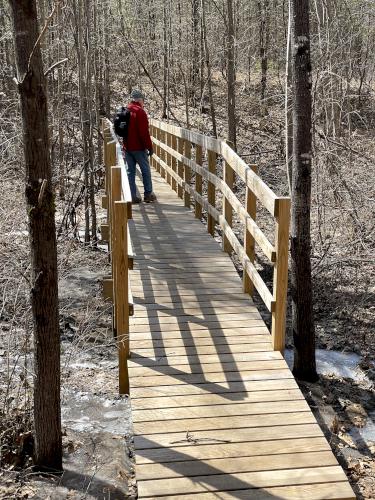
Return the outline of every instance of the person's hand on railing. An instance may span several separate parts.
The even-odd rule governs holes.
[[[153,149],[152,148],[148,150],[148,154],[150,158],[153,154]]]

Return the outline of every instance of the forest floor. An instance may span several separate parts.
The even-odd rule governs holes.
[[[12,319],[3,314],[0,324],[2,334],[0,338],[0,394],[5,396],[0,417],[1,460],[0,479],[0,498],[8,500],[28,499],[43,500],[97,500],[135,498],[132,443],[132,425],[129,398],[118,396],[118,370],[117,347],[112,335],[112,304],[102,298],[101,282],[104,275],[110,272],[107,252],[102,249],[97,250],[85,248],[83,244],[73,239],[65,239],[59,243],[59,293],[61,348],[61,382],[64,472],[61,476],[38,475],[32,472],[30,453],[32,449],[30,403],[32,384],[32,343],[25,351],[21,347],[26,341],[25,331],[20,328],[15,332],[12,326]],[[27,234],[22,234],[19,246],[27,244]]]
[[[2,396],[0,410],[0,437],[3,448],[0,475],[0,497],[9,500],[25,498],[43,499],[121,498],[134,497],[134,481],[131,456],[131,418],[127,399],[117,397],[117,355],[111,332],[111,306],[101,298],[100,279],[109,270],[106,253],[85,248],[69,234],[59,244],[60,294],[60,326],[62,337],[62,380],[65,474],[57,479],[37,477],[31,472],[29,455],[31,426],[30,399],[32,382],[30,325],[19,310],[27,309],[27,287],[19,285],[27,273],[27,242],[21,181],[3,175],[0,181],[3,203],[13,220],[0,218],[2,284],[5,289],[0,319],[0,384]],[[338,459],[343,466],[359,499],[375,499],[375,467],[373,459],[375,451],[375,337],[373,328],[375,316],[375,273],[373,265],[374,187],[370,185],[375,178],[374,127],[360,130],[349,139],[344,135],[334,140],[340,145],[328,147],[318,134],[315,140],[312,206],[312,255],[317,346],[330,356],[330,365],[318,364],[321,374],[319,383],[300,384]],[[267,110],[260,106],[254,88],[239,80],[238,131],[238,151],[247,161],[258,163],[260,176],[280,195],[288,194],[282,155],[283,106],[280,89],[275,81],[267,103]],[[218,84],[218,77],[214,86],[220,136],[225,137],[224,87]],[[210,115],[192,112],[190,117],[192,128],[210,134]],[[160,108],[150,86],[144,85],[149,98],[146,104],[152,116],[160,117]],[[184,123],[184,105],[182,97],[171,95],[173,113]],[[272,279],[272,268],[258,255],[257,267],[268,285]],[[235,220],[234,229],[240,238],[244,228]],[[266,226],[269,220],[259,211],[259,224]],[[237,195],[244,200],[243,186],[237,182]],[[339,370],[336,362],[344,359],[347,370]],[[265,320],[270,321],[260,302],[255,298]],[[292,348],[289,323],[287,347]],[[242,267],[234,259],[240,274]]]

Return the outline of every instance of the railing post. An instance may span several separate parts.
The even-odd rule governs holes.
[[[255,239],[247,229],[245,226],[244,239],[244,248],[247,256],[248,256],[250,260],[254,265],[255,257]],[[249,216],[255,221],[256,219],[256,197],[250,188],[246,187],[246,210]],[[252,296],[254,292],[254,285],[247,272],[244,269],[243,276],[243,286],[244,292]],[[257,165],[251,165],[250,168],[257,174]]]
[[[233,188],[235,176],[232,168],[228,162],[224,160],[223,173],[223,179],[226,185],[232,190]],[[223,194],[223,214],[224,218],[231,228],[232,227],[233,213],[232,205],[230,203]],[[224,233],[222,238],[223,246],[223,251],[229,253],[232,251],[232,247]],[[227,142],[228,145],[232,145],[228,141]]]
[[[160,134],[159,127],[158,129],[155,125],[154,130],[154,137],[158,140],[160,140]],[[160,167],[159,162],[155,160],[155,168],[158,173],[160,173]],[[160,158],[160,148],[157,144],[155,148],[156,155]]]
[[[178,138],[177,141],[177,149],[179,153],[179,154],[183,155],[184,153],[184,141],[182,138]],[[178,175],[182,180],[184,177],[184,167],[182,162],[178,161],[177,163]],[[184,191],[183,187],[179,184],[177,189],[178,195],[182,200],[183,196]]]
[[[202,195],[202,176],[196,172],[195,177],[195,190],[196,190],[198,194]],[[195,160],[197,164],[201,166],[202,164],[202,146],[196,144],[195,149]],[[201,219],[202,215],[202,205],[197,201],[195,201],[195,217],[199,219]]]
[[[116,143],[112,139],[111,132],[110,134],[110,129],[106,124],[105,119],[102,122],[102,129],[104,145],[103,152],[104,156],[105,176],[105,190],[107,195],[109,194],[110,186],[110,167],[116,165]]]
[[[165,161],[167,165],[171,168],[172,168],[172,157],[169,152],[168,154],[166,151],[165,156]],[[171,146],[171,137],[170,133],[166,132],[165,135],[165,143],[167,146]],[[166,178],[167,182],[171,187],[172,185],[172,177],[170,173],[168,172],[166,172]]]
[[[128,366],[127,362],[129,355],[129,295],[128,278],[127,231],[127,204],[122,201],[115,201],[114,206],[113,270],[114,308],[117,333],[119,368],[119,390],[120,394],[129,394],[129,387]]]
[[[160,149],[160,157],[163,162],[167,163],[165,150],[164,150],[162,146]],[[161,143],[165,144],[166,134],[164,131],[160,130],[160,139]],[[160,166],[161,172],[160,171],[162,178],[166,179],[166,171],[164,167]]]
[[[217,155],[215,152],[208,150],[207,154],[208,156],[208,171],[216,175],[216,169]],[[215,185],[208,181],[208,185],[207,194],[208,202],[211,206],[215,207],[216,202]],[[208,212],[207,217],[207,229],[210,234],[214,237],[215,227],[215,221],[213,217]]]
[[[276,224],[275,235],[276,261],[274,266],[273,287],[273,298],[275,302],[274,309],[272,312],[272,341],[274,350],[283,352],[285,345],[285,337],[286,303],[288,283],[288,260],[289,238],[290,202],[290,198],[277,198],[275,205],[275,212]]]
[[[177,139],[175,135],[171,135],[171,140],[170,147],[175,151],[177,151]],[[172,163],[172,167],[173,171],[177,174],[177,162],[176,158],[172,155],[171,159]],[[177,182],[173,177],[172,179],[172,187],[175,192],[177,192]]]
[[[191,168],[185,164],[184,167],[184,180],[186,184],[190,186],[191,176]],[[191,159],[191,142],[187,140],[184,140],[184,156],[188,158],[189,159]],[[190,192],[189,194],[185,188],[184,190],[184,201],[185,207],[190,208],[191,200]]]
[[[110,132],[110,128],[106,127],[106,122],[103,118],[102,125],[103,139],[104,143],[103,148],[104,159],[105,173],[105,188],[106,196],[102,200],[102,206],[107,209],[107,224],[103,224],[102,235],[102,239],[105,240],[105,231],[109,230],[111,222],[111,205],[110,201],[111,193],[111,167],[116,165],[116,144],[113,140]],[[110,255],[111,247],[110,238],[108,238],[108,255],[110,260]]]
[[[114,266],[114,251],[115,225],[114,214],[115,202],[121,200],[121,167],[112,166],[110,170],[111,187],[110,194],[110,221],[109,225],[110,229],[110,253],[112,268],[112,279],[114,276],[115,271]],[[117,329],[115,309],[113,311],[113,334],[115,338],[117,334]],[[115,302],[115,292],[114,279],[113,282],[113,296]]]
[[[150,132],[151,140],[154,136],[155,138],[155,132],[154,127],[151,123],[150,125]],[[153,156],[151,156],[150,159],[150,166],[153,168],[155,168],[155,164]],[[156,154],[156,148],[153,143],[153,149],[155,152]]]

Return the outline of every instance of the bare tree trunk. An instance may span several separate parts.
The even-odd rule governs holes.
[[[63,67],[61,64],[58,68],[57,79],[57,110],[58,142],[58,149],[59,153],[58,162],[59,193],[60,199],[65,199],[65,162],[64,139],[64,130],[62,120],[62,94],[63,72]],[[61,60],[61,45],[63,38],[63,25],[61,8],[61,4],[59,2],[56,7],[57,9],[56,13],[58,34],[57,49],[57,60]]]
[[[202,16],[202,26],[204,47],[207,72],[207,81],[209,94],[210,106],[211,117],[213,132],[215,137],[217,137],[216,115],[215,111],[215,107],[213,99],[212,84],[212,75],[209,50],[207,36],[206,20],[205,1],[201,0]]]
[[[149,45],[149,61],[151,64],[152,72],[155,73],[158,71],[157,57],[156,50],[156,18],[154,2],[149,0],[148,1],[148,24],[150,44]]]
[[[38,35],[38,26],[35,0],[11,0],[14,30],[14,44],[16,52],[18,87],[20,96],[23,130],[23,140],[26,171],[26,197],[29,226],[32,277],[31,300],[34,334],[34,416],[35,438],[34,460],[39,469],[53,471],[62,470],[62,448],[60,406],[60,343],[58,313],[57,260],[54,199],[51,178],[46,87]]]
[[[197,96],[199,77],[199,47],[200,43],[199,34],[199,27],[200,23],[199,16],[199,0],[192,0],[192,42],[193,46],[192,55],[191,85],[191,94],[192,104],[195,108],[197,104]]]
[[[202,113],[203,100],[204,88],[205,82],[204,84],[205,74],[205,69],[204,44],[203,29],[202,14],[200,17],[200,54],[199,52],[200,62],[199,74],[200,84],[200,91],[199,95],[200,107],[200,113]]]
[[[93,109],[93,101],[92,97],[93,93],[92,78],[92,66],[94,62],[92,40],[91,29],[92,11],[92,0],[85,0],[85,67],[85,77],[86,83],[85,87],[86,93],[85,98],[85,102],[87,114],[87,121],[85,129],[87,134],[87,146],[89,178],[89,183],[87,188],[90,192],[88,193],[91,215],[91,239],[93,244],[96,245],[97,239],[97,224],[95,200],[95,187],[94,164],[94,148],[93,137],[94,129],[93,125],[95,120],[95,112]]]
[[[99,42],[100,40],[100,34],[98,31],[98,0],[95,0],[94,4],[93,19],[93,30],[95,34],[94,61],[94,77],[95,99],[95,115],[96,119],[97,139],[97,156],[99,165],[102,165],[103,159],[102,140],[100,140],[100,135],[101,119],[100,112],[101,104],[100,106],[101,98],[100,64],[99,50],[100,46]]]
[[[260,18],[260,30],[259,34],[260,40],[259,51],[261,63],[261,98],[264,102],[267,85],[268,59],[269,30],[269,0],[258,0],[258,6]]]
[[[292,26],[291,5],[292,0],[288,0],[288,17],[287,42],[285,76],[285,150],[286,170],[290,197],[292,192],[292,169],[293,147],[293,121],[292,112],[293,108],[292,95],[292,70],[290,53],[291,39],[292,34],[291,31]]]
[[[293,372],[297,378],[310,381],[317,380],[315,356],[315,337],[312,298],[310,216],[311,194],[312,135],[311,59],[310,48],[309,13],[309,0],[293,0],[294,27],[293,32],[294,105],[293,114],[293,157],[292,190],[291,235],[291,263],[292,323],[295,351]]]
[[[87,47],[83,40],[87,41],[87,37],[83,35],[84,25],[83,26],[84,13],[86,5],[79,1],[73,2],[76,36],[75,38],[78,63],[78,75],[80,106],[80,116],[83,150],[84,182],[85,187],[84,194],[85,235],[84,240],[87,245],[90,241],[90,223],[89,200],[89,191],[90,187],[89,176],[89,165],[90,161],[89,154],[89,123],[90,119],[88,111],[87,92]]]
[[[168,89],[168,54],[167,31],[167,20],[166,1],[164,0],[163,3],[163,101],[162,118],[167,120],[168,116],[168,95],[167,97]]]
[[[228,139],[235,150],[236,148],[236,93],[235,86],[236,82],[235,59],[235,40],[234,23],[233,4],[233,0],[227,0],[227,13],[228,17],[227,24],[227,98],[228,126]]]
[[[104,0],[103,5],[103,40],[104,44],[103,48],[104,56],[104,66],[103,70],[104,78],[104,90],[103,94],[104,96],[104,100],[105,114],[109,119],[111,115],[110,106],[110,93],[111,95],[110,86],[110,70],[109,47],[109,31],[106,23],[108,23],[110,14],[110,3],[108,0]]]
[[[181,65],[179,65],[180,73],[184,84],[185,98],[185,106],[186,124],[186,128],[190,130],[190,126],[189,107],[189,96],[188,85],[186,79],[184,70]]]

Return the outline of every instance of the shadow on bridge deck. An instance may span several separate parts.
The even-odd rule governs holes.
[[[136,253],[135,267],[131,274],[131,283],[135,304],[135,314],[130,326],[131,357],[129,370],[133,415],[139,498],[201,498],[298,499],[353,499],[354,495],[346,479],[281,354],[273,351],[269,332],[249,296],[243,293],[241,280],[228,256],[158,174],[154,174],[154,182],[159,201],[152,205],[141,205],[134,208],[131,232],[133,246]]]

